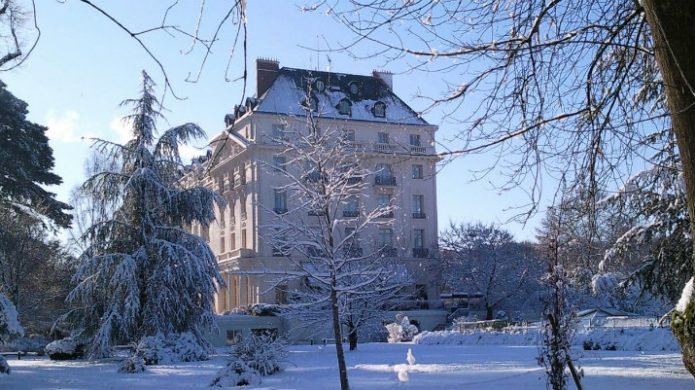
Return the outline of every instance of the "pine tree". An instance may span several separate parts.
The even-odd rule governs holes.
[[[0,80],[0,207],[10,208],[17,212],[33,212],[43,215],[59,226],[68,227],[72,217],[66,213],[70,206],[55,199],[55,194],[46,190],[41,186],[61,184],[62,179],[51,171],[54,166],[53,152],[48,143],[48,139],[45,133],[47,128],[27,120],[27,103],[17,98],[6,89],[6,85]]]
[[[144,71],[141,98],[126,100],[121,105],[133,106],[133,113],[123,119],[132,126],[132,139],[123,145],[101,140],[95,141],[96,152],[117,164],[105,164],[105,169],[89,178],[82,188],[104,212],[100,219],[87,229],[84,240],[90,244],[80,257],[80,266],[74,278],[77,285],[68,298],[85,336],[90,338],[90,357],[109,357],[111,343],[136,341],[148,336],[175,337],[176,333],[191,332],[202,346],[208,346],[202,334],[213,325],[212,306],[217,284],[224,285],[214,255],[204,240],[187,232],[184,227],[194,222],[206,226],[214,220],[214,204],[222,201],[213,192],[201,187],[183,188],[179,182],[184,172],[177,145],[206,135],[197,125],[189,123],[167,130],[157,140],[155,122],[162,115],[156,110],[159,104],[153,93],[153,82]]]

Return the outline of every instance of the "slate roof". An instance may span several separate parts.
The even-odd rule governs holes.
[[[253,110],[259,112],[281,114],[295,116],[306,116],[306,98],[309,91],[316,111],[320,117],[364,121],[418,125],[430,125],[389,89],[384,82],[375,77],[299,69],[283,67],[270,87],[259,99]],[[351,115],[341,114],[338,109],[339,102],[345,98],[349,99],[351,106]],[[376,102],[382,102],[386,104],[385,117],[375,116],[373,109]],[[322,91],[317,90],[316,80],[321,80],[326,88]],[[350,93],[353,85],[357,86],[357,94]]]

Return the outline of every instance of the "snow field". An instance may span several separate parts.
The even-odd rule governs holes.
[[[350,383],[354,390],[411,389],[434,389],[438,390],[459,389],[545,389],[545,380],[542,369],[536,364],[538,346],[464,345],[429,345],[405,343],[399,344],[369,343],[360,345],[357,351],[346,353]],[[183,389],[206,388],[218,370],[227,363],[225,355],[218,355],[207,361],[148,367],[147,372],[140,374],[117,374],[118,362],[91,363],[87,361],[53,362],[45,358],[11,360],[12,374],[0,378],[0,389],[137,389],[152,388]],[[665,352],[605,351],[584,351],[578,348],[573,355],[585,373],[585,388],[613,390],[628,388],[632,390],[649,389],[691,389],[695,387],[695,381],[682,366],[680,353]],[[262,385],[245,387],[251,389],[278,390],[282,389],[327,390],[339,388],[338,375],[333,346],[289,346],[289,355],[283,372],[263,378]],[[410,366],[406,361],[409,347],[417,362]],[[399,372],[407,372],[407,381],[398,380]]]

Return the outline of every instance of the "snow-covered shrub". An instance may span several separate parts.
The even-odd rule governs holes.
[[[408,317],[399,313],[396,316],[396,322],[388,324],[385,326],[388,332],[388,342],[391,343],[411,341],[419,331],[416,325],[411,324]]]
[[[275,316],[280,313],[280,309],[278,305],[260,303],[256,304],[250,306],[248,311],[250,315],[257,316]]]
[[[129,358],[122,361],[119,366],[118,371],[120,373],[139,373],[145,371],[145,361],[141,358],[137,356],[133,356]]]
[[[52,340],[42,336],[35,336],[33,335],[29,337],[20,337],[12,340],[0,346],[0,352],[12,352],[16,351],[29,352],[34,352],[38,354],[44,354],[45,349],[46,345]]]
[[[24,331],[18,320],[18,315],[14,304],[4,295],[0,293],[0,343],[4,343],[14,336],[24,336]],[[10,374],[10,367],[2,355],[0,355],[0,374]]]
[[[136,355],[144,360],[146,365],[163,364],[172,364],[180,362],[185,362],[206,360],[210,351],[210,347],[202,340],[189,332],[179,334],[174,333],[166,335],[159,333],[154,336],[148,336],[141,339],[136,348]]]
[[[210,385],[212,387],[232,387],[252,385],[259,385],[261,382],[261,376],[258,371],[248,365],[244,361],[238,360],[233,360],[218,372]]]
[[[268,334],[263,334],[244,338],[237,344],[232,352],[232,356],[237,360],[243,361],[250,367],[256,370],[260,375],[265,376],[273,374],[281,370],[280,364],[287,356],[286,344],[280,339]]]
[[[83,351],[81,347],[74,339],[68,337],[63,339],[54,341],[45,346],[45,352],[51,360],[67,360],[79,358],[83,356]]]

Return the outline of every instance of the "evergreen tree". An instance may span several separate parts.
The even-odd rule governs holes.
[[[0,80],[0,207],[8,207],[20,212],[26,212],[30,210],[46,217],[59,226],[68,227],[72,217],[66,213],[70,206],[55,199],[55,194],[46,190],[41,186],[61,184],[62,179],[51,171],[54,166],[53,152],[48,143],[48,139],[45,133],[47,128],[27,120],[27,103],[17,98],[6,89],[6,85]]]
[[[167,130],[157,140],[155,122],[161,115],[157,110],[158,102],[153,93],[153,82],[144,71],[141,98],[126,100],[121,105],[133,106],[133,113],[123,119],[132,125],[132,139],[123,145],[100,140],[95,141],[96,152],[117,164],[104,164],[105,169],[89,178],[83,185],[83,191],[91,196],[103,214],[84,234],[88,247],[80,257],[80,266],[74,278],[77,285],[67,298],[73,306],[84,335],[91,339],[90,357],[108,357],[113,342],[136,341],[148,336],[175,338],[177,333],[191,332],[199,344],[207,346],[202,333],[213,326],[212,306],[217,284],[224,285],[214,255],[204,240],[187,232],[183,227],[195,222],[207,227],[214,219],[214,203],[221,201],[213,192],[202,187],[182,188],[180,181],[184,172],[177,145],[206,135],[198,126],[190,123]]]

